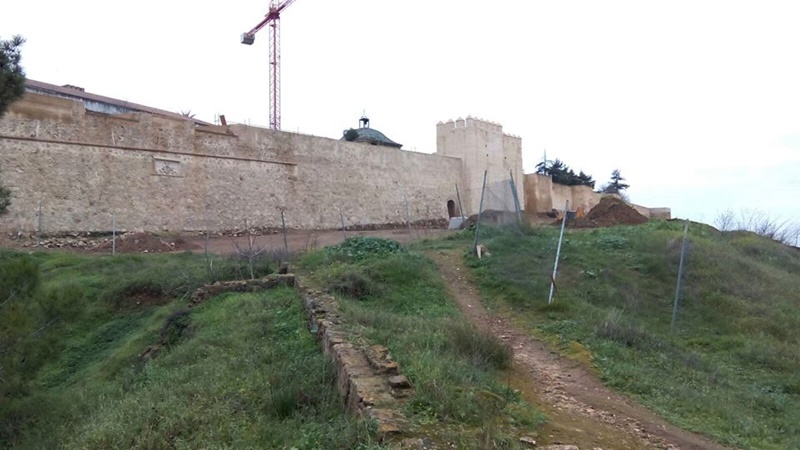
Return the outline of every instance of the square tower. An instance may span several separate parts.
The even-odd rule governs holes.
[[[479,209],[484,171],[487,171],[486,191],[483,210],[497,210],[514,211],[514,202],[510,181],[512,177],[516,188],[516,194],[521,207],[525,204],[524,195],[521,144],[521,137],[503,133],[502,124],[469,117],[437,123],[437,154],[459,158],[462,162],[462,172],[460,178],[459,188],[465,215],[477,214]]]

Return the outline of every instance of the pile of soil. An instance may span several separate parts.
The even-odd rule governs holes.
[[[122,253],[158,253],[169,252],[179,250],[179,246],[180,242],[165,241],[158,237],[148,233],[142,232],[128,232],[116,238],[116,251]],[[94,251],[103,252],[110,252],[112,248],[112,243],[110,238],[108,240],[97,246]]]
[[[590,228],[605,227],[619,225],[634,225],[643,223],[649,221],[646,217],[642,215],[622,200],[615,197],[608,196],[602,198],[597,206],[591,209],[585,217],[580,219],[576,219],[572,225],[573,228]]]

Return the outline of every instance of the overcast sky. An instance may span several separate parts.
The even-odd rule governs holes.
[[[630,183],[629,195],[636,204],[672,207],[673,215],[711,223],[719,210],[759,209],[786,220],[800,219],[800,1],[513,1],[433,0],[425,2],[390,0],[298,0],[282,14],[282,129],[338,139],[366,111],[373,126],[409,150],[435,152],[435,123],[469,115],[502,123],[506,133],[522,136],[525,172],[531,172],[546,148],[548,158],[558,158],[604,182],[617,167]],[[173,111],[191,110],[198,118],[213,121],[215,114],[225,114],[229,122],[268,123],[267,35],[258,35],[253,46],[240,45],[239,36],[257,23],[268,10],[268,1],[230,0],[219,2],[179,0],[116,2],[105,0],[29,0],[4,3],[0,17],[0,37],[24,35],[23,64],[30,78],[56,84],[74,84],[92,92]]]

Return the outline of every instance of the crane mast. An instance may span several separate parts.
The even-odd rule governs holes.
[[[253,29],[241,35],[241,44],[252,45],[255,40],[255,34],[263,28],[268,26],[269,68],[269,90],[270,94],[269,105],[269,125],[271,129],[280,130],[281,126],[280,76],[280,13],[296,0],[287,0],[280,2],[277,0],[272,0],[269,11],[263,20],[256,25]]]

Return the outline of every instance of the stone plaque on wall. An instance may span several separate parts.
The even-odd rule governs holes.
[[[154,158],[154,169],[156,175],[175,176],[182,176],[181,167],[181,162],[177,160],[173,160],[160,158]]]

